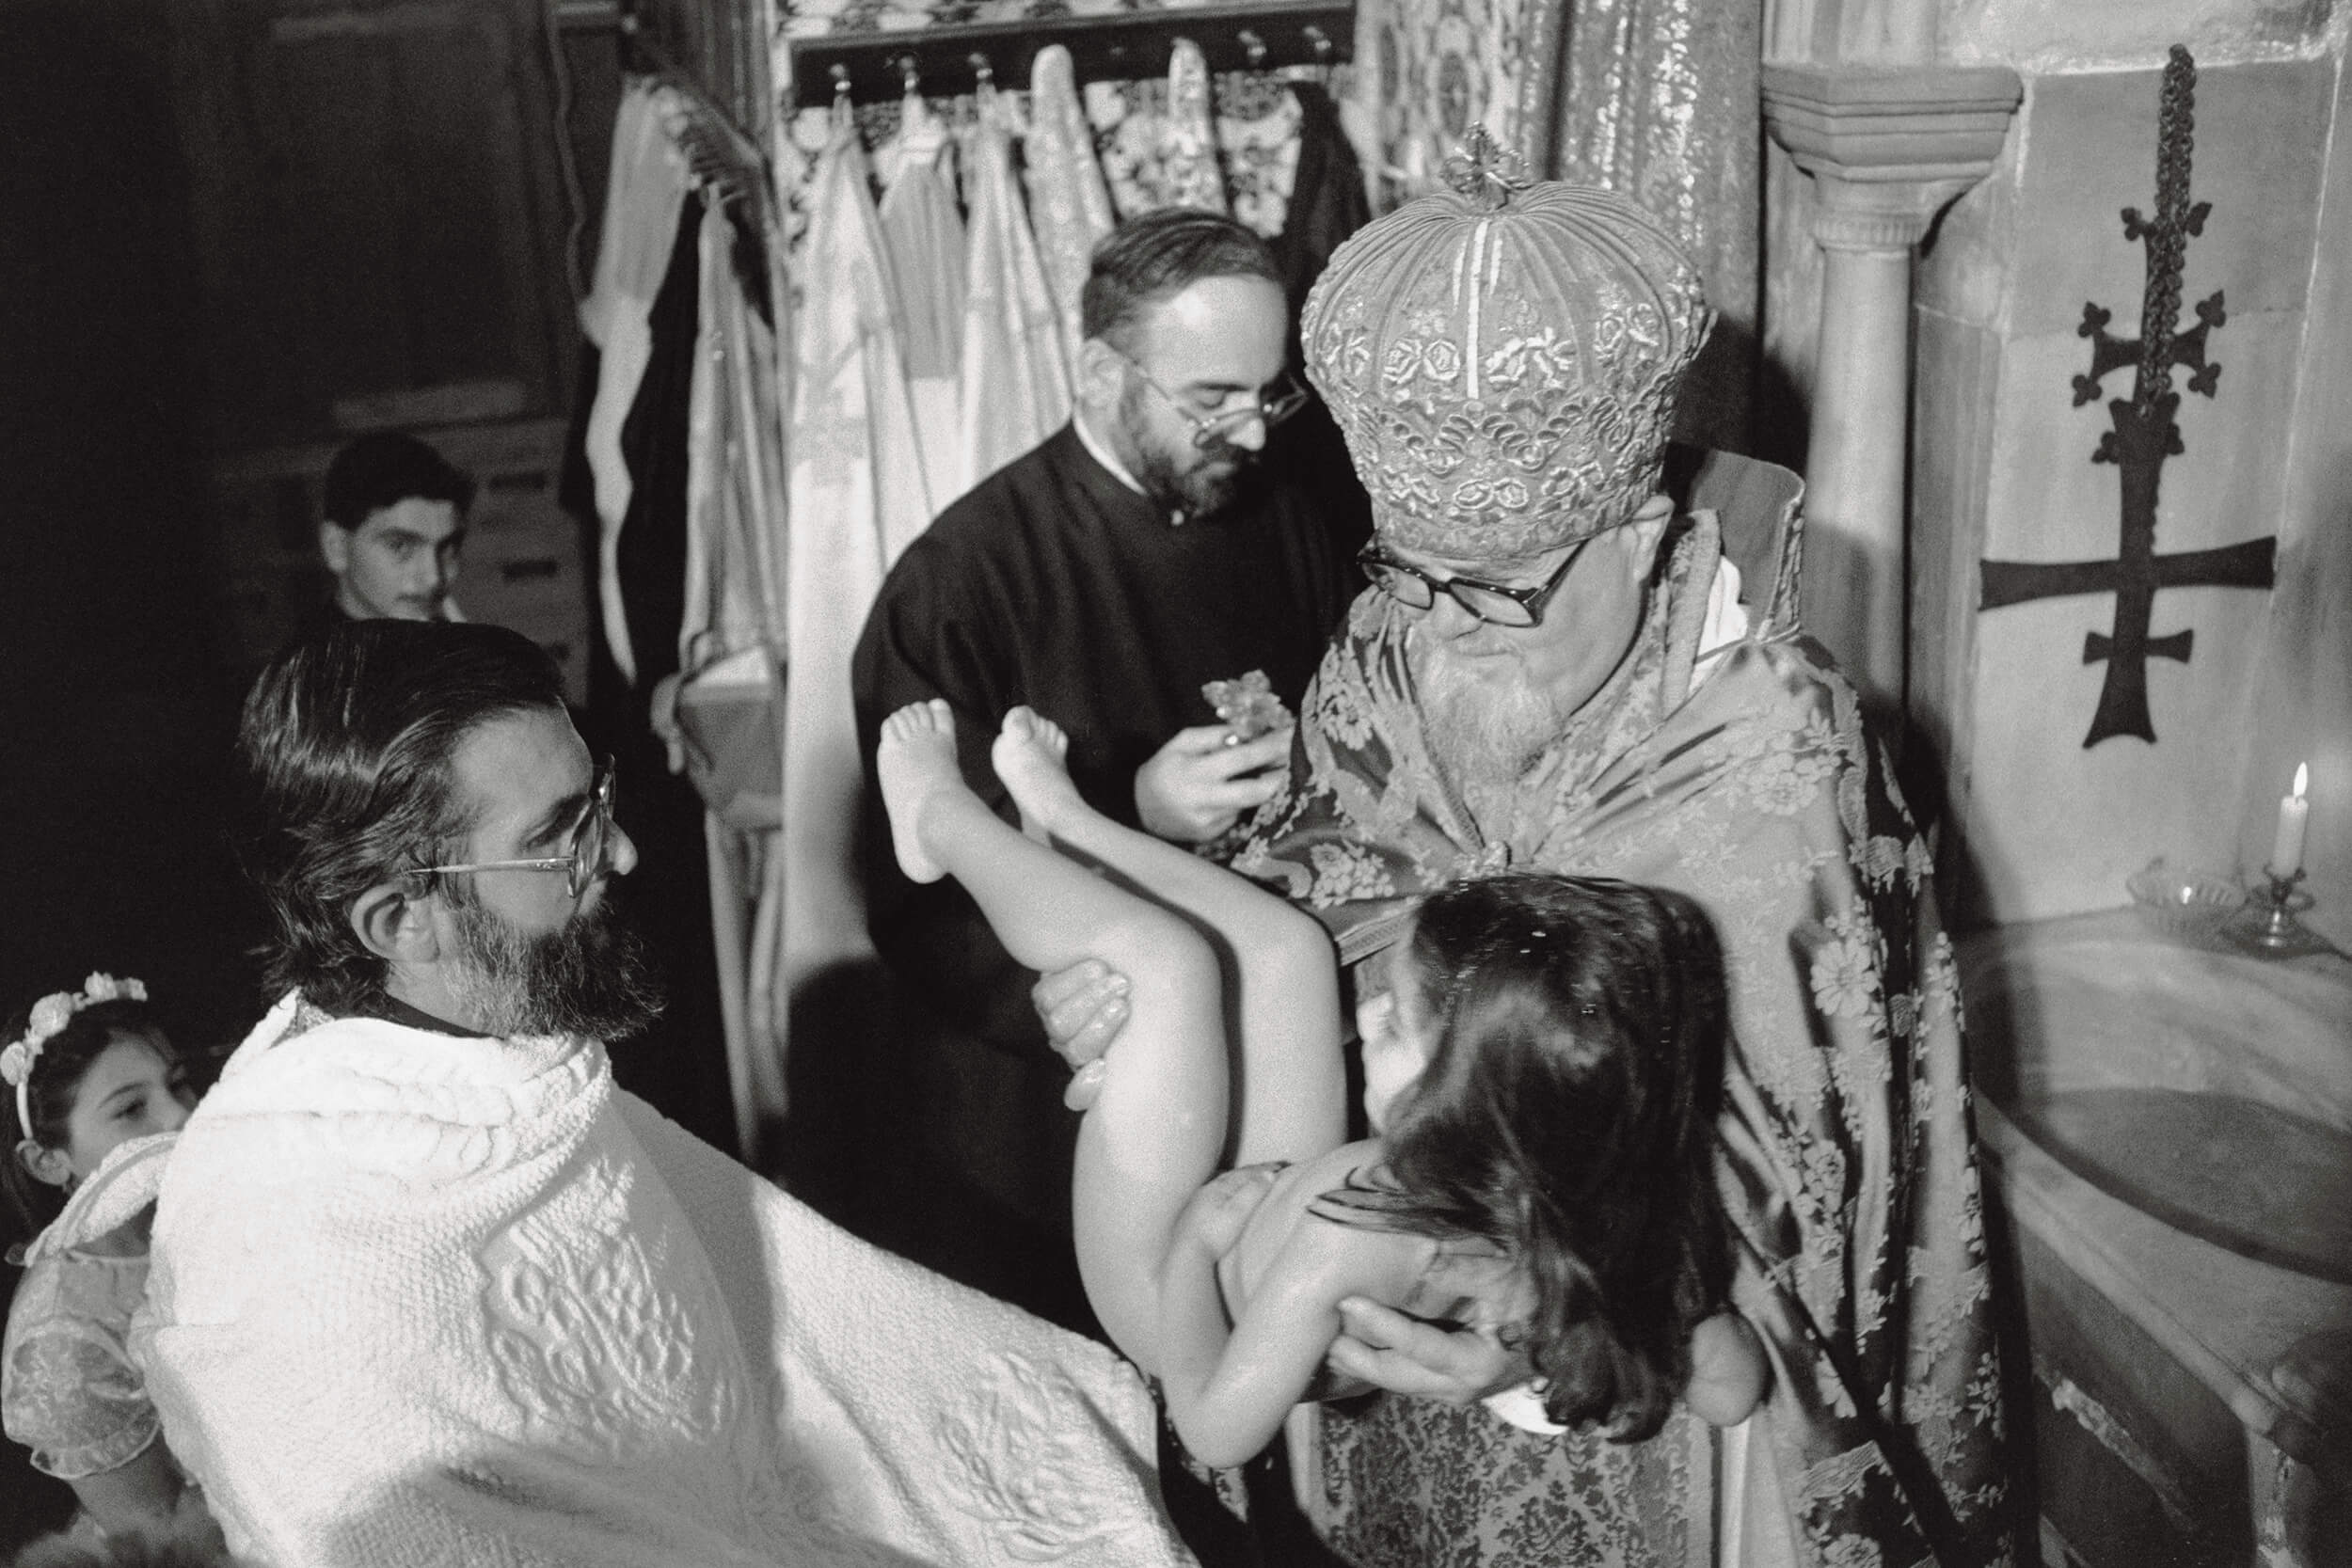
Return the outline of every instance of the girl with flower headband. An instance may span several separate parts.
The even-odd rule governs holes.
[[[1655,1433],[1677,1400],[1716,1425],[1744,1420],[1762,1395],[1766,1368],[1756,1334],[1726,1310],[1728,1231],[1713,1173],[1713,1132],[1725,1032],[1722,958],[1707,917],[1681,895],[1629,883],[1526,872],[1456,884],[1430,895],[1388,959],[1389,990],[1359,1008],[1371,1139],[1343,1143],[1343,1081],[1333,951],[1319,924],[1238,877],[1094,813],[1063,771],[1061,732],[1025,707],[1011,710],[992,754],[1028,835],[1009,828],[962,784],[945,703],[906,707],[884,722],[876,766],[901,867],[917,882],[955,875],[1018,961],[1046,972],[1099,957],[1131,980],[1131,1017],[1079,1132],[1073,1203],[1081,1275],[1112,1340],[1159,1380],[1176,1433],[1197,1460],[1238,1465],[1266,1447],[1294,1404],[1311,1396],[1350,1296],[1475,1328],[1525,1352],[1547,1419],[1631,1441]],[[1230,1074],[1238,1069],[1237,1169],[1211,1180],[1226,1154]],[[1239,1051],[1228,1062],[1227,1020],[1237,1023]],[[1109,870],[1098,878],[1057,847]]]
[[[0,1346],[0,1421],[9,1438],[32,1449],[34,1466],[72,1485],[87,1520],[102,1533],[169,1520],[183,1490],[182,1477],[160,1436],[158,1418],[125,1345],[131,1316],[144,1298],[153,1193],[170,1135],[183,1125],[195,1101],[178,1054],[151,1012],[142,982],[93,973],[80,990],[42,996],[0,1054],[0,1091],[7,1094],[20,1137],[0,1179],[31,1244],[9,1249],[8,1260],[23,1266]]]

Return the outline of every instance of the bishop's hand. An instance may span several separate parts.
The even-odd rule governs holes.
[[[1332,1346],[1326,1360],[1331,1370],[1399,1394],[1463,1406],[1518,1385],[1529,1376],[1530,1369],[1522,1350],[1503,1345],[1493,1332],[1478,1328],[1442,1329],[1362,1297],[1349,1297],[1339,1304],[1343,1334]]]
[[[1209,843],[1232,827],[1244,812],[1252,811],[1279,793],[1285,780],[1280,768],[1289,757],[1293,730],[1288,726],[1243,741],[1223,722],[1181,730],[1136,770],[1134,786],[1138,818],[1144,830],[1165,840],[1190,845]]]

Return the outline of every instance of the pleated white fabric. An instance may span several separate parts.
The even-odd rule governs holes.
[[[880,208],[880,223],[895,282],[896,315],[925,475],[935,507],[958,496],[960,372],[965,312],[965,235],[955,196],[950,133],[918,92],[906,95],[900,135],[888,164],[888,184]]]
[[[1071,380],[1059,320],[1013,173],[1008,103],[984,87],[966,174],[972,219],[968,237],[957,494],[1044,440],[1069,420],[1072,404]]]
[[[854,852],[862,784],[848,674],[850,652],[885,572],[935,513],[901,357],[889,259],[867,185],[866,159],[853,124],[840,115],[813,182],[805,287],[796,345],[789,510],[794,522],[787,606],[789,657],[787,689],[784,942],[787,985],[832,961],[870,954]]]

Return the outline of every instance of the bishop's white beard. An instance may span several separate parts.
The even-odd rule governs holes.
[[[1423,732],[1434,757],[1475,807],[1476,798],[1516,786],[1561,731],[1568,716],[1561,711],[1549,691],[1525,683],[1519,662],[1508,659],[1508,679],[1483,678],[1476,667],[1493,660],[1476,660],[1454,652],[1445,640],[1423,636],[1420,625],[1407,631],[1407,653]]]

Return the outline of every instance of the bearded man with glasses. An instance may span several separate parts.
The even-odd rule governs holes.
[[[1345,1304],[1332,1367],[1391,1391],[1370,1404],[1328,1404],[1293,1428],[1297,1488],[1325,1541],[1357,1568],[1708,1561],[1737,1539],[1743,1562],[1994,1564],[2010,1556],[1989,1274],[1953,963],[1929,885],[1932,858],[1899,798],[1852,689],[1796,624],[1795,476],[1719,453],[1688,469],[1667,452],[1677,392],[1710,325],[1695,267],[1665,226],[1622,195],[1521,180],[1489,144],[1455,165],[1459,184],[1371,224],[1339,249],[1303,313],[1308,372],[1331,406],[1372,498],[1376,537],[1359,558],[1370,579],[1307,695],[1284,795],[1259,812],[1232,865],[1316,912],[1364,985],[1426,891],[1513,866],[1668,886],[1697,900],[1721,934],[1730,1026],[1717,1163],[1737,1266],[1728,1300],[1768,1344],[1777,1381],[1749,1423],[1717,1433],[1682,1410],[1656,1438],[1624,1448],[1543,1421],[1505,1334],[1419,1322],[1368,1302]],[[1100,980],[1075,969],[1041,986],[1041,1005],[1073,1062],[1098,1050]]]
[[[664,1563],[820,1568],[888,1561],[1012,1566],[1040,1534],[1090,1568],[1189,1562],[1149,1481],[1154,1413],[1139,1376],[1104,1349],[862,1244],[615,1085],[604,1037],[632,1032],[659,1001],[613,899],[639,851],[612,818],[614,782],[572,729],[555,665],[525,638],[499,627],[384,620],[328,627],[280,653],[246,700],[238,741],[248,782],[245,857],[276,918],[269,971],[283,994],[241,1047],[140,1194],[110,1188],[107,1202],[155,1200],[147,1301],[132,1338],[171,1450],[198,1481],[238,1561],[615,1568]]]
[[[1129,221],[1100,244],[1085,289],[1073,422],[952,504],[902,554],[878,595],[852,659],[852,682],[868,780],[882,720],[909,704],[945,698],[955,712],[968,784],[1010,820],[1014,810],[986,759],[1005,713],[1027,705],[1069,733],[1069,772],[1089,802],[1116,820],[1212,853],[1231,852],[1239,822],[1276,790],[1291,731],[1223,723],[1202,688],[1261,671],[1289,717],[1361,579],[1350,558],[1369,530],[1366,503],[1327,419],[1285,364],[1292,326],[1280,266],[1263,240],[1221,214],[1171,208]],[[841,1192],[834,1210],[846,1224],[932,1265],[1073,1326],[1090,1326],[1069,1232],[1070,1137],[1053,1058],[1027,996],[1035,976],[1012,961],[958,884],[911,884],[893,859],[878,795],[869,786],[868,930],[897,991],[924,1020],[917,1038],[884,1051],[864,1037],[836,1074],[818,1073],[810,1031],[795,1036],[796,1070],[850,1080],[878,1127],[830,1161],[804,1136],[793,1140],[794,1179]],[[841,1174],[862,1146],[910,1170],[894,1196]]]

